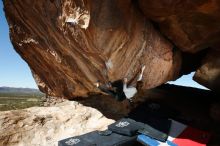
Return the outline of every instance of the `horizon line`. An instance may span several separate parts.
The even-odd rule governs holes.
[[[0,88],[4,87],[5,89],[5,87],[8,88],[25,88],[34,89],[38,89],[39,91],[39,88],[31,87],[20,87],[8,86],[1,86],[0,84]]]

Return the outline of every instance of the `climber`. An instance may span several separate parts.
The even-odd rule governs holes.
[[[115,97],[116,95],[116,94],[114,90],[115,89],[109,89],[111,88],[109,84],[103,85],[101,85],[100,81],[97,81],[95,84],[97,88],[99,88],[102,92],[106,93]]]
[[[123,89],[123,91],[126,97],[129,101],[132,101],[132,97],[136,96],[135,95],[141,87],[142,85],[143,73],[145,69],[145,67],[144,65],[141,69],[141,71],[137,80],[136,87],[130,86],[128,88],[127,84],[128,82],[127,78],[124,78]]]
[[[114,82],[113,83],[109,82],[106,84],[101,84],[100,81],[98,81],[95,83],[96,87],[100,89],[103,92],[107,94],[112,96],[113,97],[118,101],[122,101],[127,98],[130,102],[131,100],[131,99],[138,91],[141,88],[142,84],[143,73],[145,68],[145,66],[143,66],[137,80],[136,87],[130,87],[132,86],[127,87],[127,78],[124,78],[124,83],[122,80],[118,80]]]
[[[95,83],[96,87],[100,89],[103,92],[107,94],[112,96],[113,97],[118,101],[124,101],[122,100],[126,99],[126,97],[123,91],[123,82],[120,80],[114,82],[113,83],[109,82],[107,84],[103,85],[101,85],[100,81],[98,81]]]

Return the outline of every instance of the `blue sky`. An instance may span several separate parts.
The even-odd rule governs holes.
[[[29,68],[25,61],[23,61],[21,57],[16,53],[11,44],[9,37],[9,30],[4,14],[2,1],[0,0],[0,86],[19,87],[37,88],[37,86],[33,78]],[[192,80],[192,77],[194,73],[192,73],[184,76],[174,82],[170,82],[168,83],[174,84],[199,88],[201,88],[205,89],[206,88],[202,86]]]
[[[208,89],[206,87],[202,86],[193,80],[192,79],[192,78],[195,73],[196,72],[193,72],[188,75],[184,75],[180,78],[175,81],[171,81],[167,83],[173,84],[185,86],[194,87],[204,89]]]
[[[0,0],[0,86],[20,87],[26,87],[33,88],[37,88],[36,84],[33,78],[29,68],[28,66],[14,50],[9,38],[9,29],[4,15],[3,6],[2,0]]]

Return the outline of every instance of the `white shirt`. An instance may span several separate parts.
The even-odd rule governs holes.
[[[123,87],[123,91],[127,99],[131,99],[137,92],[137,89],[134,87],[127,87],[127,84],[124,83]]]

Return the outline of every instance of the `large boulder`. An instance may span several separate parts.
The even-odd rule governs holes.
[[[6,0],[4,3],[4,8],[10,29],[10,35],[14,48],[29,65],[40,90],[50,95],[71,98],[78,96],[85,96],[90,92],[100,92],[93,84],[98,80],[104,83],[110,81],[112,82],[127,77],[130,81],[136,77],[141,67],[146,64],[144,75],[144,88],[152,88],[174,79],[178,77],[181,64],[180,52],[177,50],[173,50],[173,45],[159,33],[140,11],[132,0],[121,1],[113,0],[41,0],[34,1],[26,0]]]
[[[219,92],[220,84],[220,51],[212,49],[212,50],[209,51],[207,55],[204,59],[200,68],[198,68],[194,76],[194,80],[208,88],[214,91]]]
[[[139,0],[139,5],[144,14],[158,24],[161,31],[176,45],[182,50],[186,52],[190,52],[194,53],[211,46],[216,45],[220,40],[220,1],[216,0]]]

